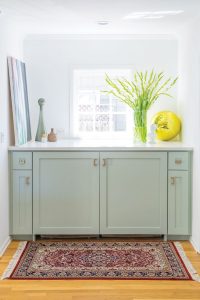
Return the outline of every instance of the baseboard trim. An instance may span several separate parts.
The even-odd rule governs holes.
[[[0,245],[0,258],[2,256],[7,248],[11,242],[11,240],[10,236],[8,236],[2,245],[1,247]]]
[[[190,235],[167,235],[167,239],[170,240],[174,240],[177,241],[175,240],[180,241],[189,241],[190,239]]]
[[[190,242],[195,250],[196,252],[200,254],[200,250],[198,246],[196,245],[196,241],[195,243],[191,237]]]

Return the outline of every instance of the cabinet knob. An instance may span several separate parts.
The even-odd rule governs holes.
[[[31,184],[30,183],[30,177],[26,177],[26,179],[25,180],[27,185]]]
[[[176,177],[171,177],[171,185],[175,185],[176,181]]]
[[[181,164],[182,162],[182,160],[180,159],[175,159],[175,164]]]
[[[21,165],[25,165],[26,163],[26,159],[23,158],[19,158],[19,164]]]

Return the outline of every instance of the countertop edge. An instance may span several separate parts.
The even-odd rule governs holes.
[[[129,140],[120,141],[116,140],[87,140],[69,139],[64,140],[59,140],[53,143],[51,142],[46,142],[46,143],[31,141],[23,145],[18,146],[18,145],[8,147],[9,151],[65,151],[193,151],[193,146],[190,144],[179,142],[174,141],[170,142],[164,142],[158,141],[157,143],[153,144],[148,143],[144,144],[135,144]]]
[[[36,147],[22,147],[10,146],[7,151],[14,151],[21,152],[26,151],[24,152],[31,151],[29,152],[35,151],[37,152],[54,151],[95,151],[97,152],[104,151],[148,151],[193,151],[193,147],[186,146],[178,147],[151,147],[102,147],[40,147],[42,148]]]

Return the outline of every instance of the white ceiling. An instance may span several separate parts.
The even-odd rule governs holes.
[[[180,27],[199,16],[200,12],[200,0],[0,0],[0,9],[2,13],[0,17],[17,22],[23,31],[27,34],[95,34],[99,33],[106,34],[175,34]],[[156,14],[160,15],[159,10],[164,17],[159,17],[154,19],[150,18],[140,18],[133,19],[125,17],[135,14],[147,13],[147,15]],[[104,20],[109,21],[109,25],[98,25],[97,22]],[[165,14],[168,11],[174,12],[179,11],[183,13],[172,15]]]

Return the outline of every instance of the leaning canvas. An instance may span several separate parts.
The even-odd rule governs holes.
[[[10,86],[12,105],[13,116],[15,136],[15,145],[21,145],[31,140],[31,129],[30,122],[29,107],[27,87],[26,72],[26,68],[24,63],[12,57],[8,57],[8,68],[9,74]]]

